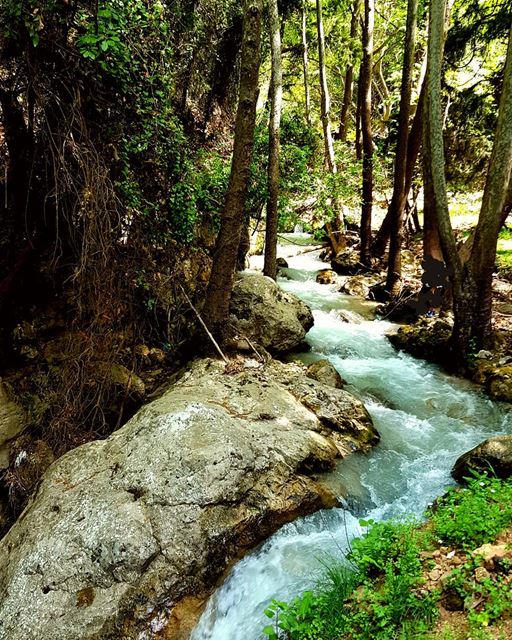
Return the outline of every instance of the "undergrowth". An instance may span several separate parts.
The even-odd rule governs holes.
[[[263,630],[264,636],[271,640],[431,640],[449,637],[450,629],[433,630],[439,614],[439,601],[447,590],[456,593],[467,620],[467,627],[473,638],[496,637],[488,634],[487,627],[512,614],[512,563],[505,559],[495,574],[483,569],[483,559],[469,552],[486,543],[493,542],[504,529],[512,525],[512,479],[506,480],[475,474],[464,488],[452,488],[436,504],[427,515],[428,523],[393,521],[384,522],[360,521],[367,530],[362,537],[353,540],[344,561],[333,560],[318,586],[289,602],[274,600],[264,613],[272,620]],[[465,561],[455,568],[442,583],[427,585],[427,574],[433,563],[432,557],[441,546],[455,549],[444,557],[461,554]]]

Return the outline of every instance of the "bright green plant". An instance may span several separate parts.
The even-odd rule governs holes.
[[[445,543],[467,548],[478,546],[482,544],[492,542],[505,527],[512,524],[512,480],[503,481],[486,475],[474,475],[468,482],[468,487],[462,489],[456,488],[450,489],[446,495],[438,501],[436,508],[431,514],[434,535]]]

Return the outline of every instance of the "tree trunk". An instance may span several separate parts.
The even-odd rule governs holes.
[[[440,241],[435,209],[435,196],[433,190],[431,175],[425,159],[423,170],[424,200],[423,215],[424,215],[423,238],[423,259],[432,258],[439,261],[444,261],[443,253]]]
[[[374,65],[373,74],[374,84],[382,104],[382,112],[380,122],[379,133],[382,138],[386,135],[387,124],[391,116],[392,110],[391,95],[384,76],[382,68],[382,63],[386,52],[384,50],[380,55],[378,62]]]
[[[462,263],[466,263],[470,259],[476,233],[476,226],[471,232],[469,236],[459,249],[459,255]],[[500,219],[500,229],[503,227],[512,209],[512,174],[509,181],[505,203]]]
[[[360,233],[361,239],[360,260],[362,264],[370,266],[371,258],[371,232],[373,189],[373,145],[371,115],[372,107],[371,94],[372,76],[373,39],[374,17],[374,0],[364,0],[363,48],[362,75],[362,95],[361,108],[363,155],[362,202],[361,229]]]
[[[347,64],[345,75],[343,100],[342,105],[340,119],[340,126],[338,134],[338,139],[345,143],[347,138],[349,117],[352,104],[353,86],[353,81],[354,65],[351,57]],[[352,9],[352,13],[350,29],[350,47],[352,49],[356,39],[359,18],[360,0],[355,0]]]
[[[512,169],[512,29],[511,29],[508,46],[503,85],[498,118],[493,147],[481,207],[470,258],[466,264],[465,275],[471,284],[474,295],[471,317],[456,318],[454,336],[455,344],[464,347],[463,353],[467,353],[467,345],[464,340],[468,327],[470,338],[478,349],[488,345],[491,337],[492,293],[492,276],[495,265],[498,238],[507,203],[508,190]]]
[[[316,0],[317,27],[318,39],[319,65],[320,86],[321,94],[321,116],[323,131],[325,155],[325,164],[330,173],[336,173],[337,169],[335,159],[333,142],[330,124],[330,98],[327,81],[325,62],[325,51],[324,34],[322,10],[322,0]]]
[[[419,96],[418,102],[408,138],[405,186],[403,194],[404,200],[406,200],[411,189],[414,176],[414,172],[422,141],[423,131],[423,109],[425,93],[425,84],[423,84]],[[391,231],[391,214],[389,209],[378,232],[373,247],[373,255],[376,257],[382,257],[386,250],[387,244],[389,240]]]
[[[356,119],[355,149],[356,157],[358,161],[362,160],[362,144],[361,140],[362,136],[361,118],[362,104],[362,61],[360,65],[357,89]]]
[[[455,323],[452,341],[455,363],[463,366],[470,351],[480,349],[488,343],[491,335],[492,289],[492,275],[495,263],[497,243],[503,211],[506,206],[508,187],[512,169],[512,30],[509,39],[502,94],[493,148],[478,222],[470,258],[464,265],[458,253],[449,217],[444,172],[444,157],[442,127],[441,86],[441,73],[443,56],[445,4],[443,0],[431,0],[430,25],[428,50],[429,54],[427,80],[426,118],[428,126],[425,138],[427,165],[431,174],[437,220],[443,252],[452,272]]]
[[[307,30],[307,20],[306,1],[304,1],[302,7],[302,45],[303,67],[304,94],[305,102],[305,107],[306,121],[309,127],[311,127],[311,117],[310,94],[309,80],[308,63],[308,53]]]
[[[397,147],[395,161],[393,194],[389,209],[391,220],[391,235],[386,288],[392,297],[399,293],[401,286],[401,247],[403,236],[403,225],[406,201],[408,196],[405,192],[406,186],[407,155],[409,131],[409,123],[414,65],[416,24],[417,20],[418,0],[408,0],[406,31],[400,105]]]
[[[234,147],[230,178],[221,222],[221,226],[216,245],[210,279],[203,311],[205,321],[215,337],[224,338],[229,312],[229,306],[236,264],[245,204],[247,195],[250,167],[252,156],[258,94],[262,12],[263,0],[246,0],[244,8],[244,19],[241,62],[239,97],[235,128]]]
[[[271,109],[269,125],[268,191],[265,245],[264,274],[275,280],[277,276],[277,266],[276,262],[277,254],[278,208],[279,187],[280,129],[282,102],[282,70],[280,24],[278,9],[278,0],[269,0],[269,16],[271,43],[272,68],[271,75]]]

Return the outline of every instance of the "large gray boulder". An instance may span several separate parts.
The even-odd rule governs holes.
[[[458,458],[452,470],[452,475],[458,482],[463,482],[465,477],[470,477],[473,470],[480,473],[485,472],[493,474],[500,478],[508,478],[512,476],[512,435],[491,437]]]
[[[241,337],[246,337],[273,353],[280,353],[290,351],[297,348],[303,341],[308,330],[312,327],[314,322],[312,313],[308,306],[296,297],[281,290],[279,286],[270,278],[257,274],[241,274],[235,283],[232,294],[230,309],[231,315],[231,324],[233,332]]]
[[[233,560],[289,520],[337,503],[335,494],[314,475],[333,466],[338,458],[357,450],[365,451],[379,439],[364,406],[349,394],[306,378],[303,365],[271,362],[264,366],[253,360],[236,360],[227,365],[218,361],[198,360],[163,396],[149,404],[107,440],[88,443],[66,454],[50,467],[24,513],[0,543],[0,638],[14,640],[139,640],[147,638],[187,639],[203,602]]]

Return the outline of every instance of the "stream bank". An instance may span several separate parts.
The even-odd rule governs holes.
[[[512,416],[508,405],[492,401],[481,389],[467,380],[451,377],[436,366],[395,350],[386,335],[397,327],[387,321],[373,321],[375,305],[338,292],[338,285],[321,285],[316,282],[316,273],[326,267],[315,254],[286,257],[289,267],[281,272],[280,285],[309,303],[314,311],[315,324],[306,338],[311,349],[299,357],[305,362],[328,358],[348,384],[347,389],[362,399],[381,435],[381,443],[368,455],[356,455],[340,463],[327,479],[335,492],[344,497],[344,508],[323,511],[287,525],[234,567],[228,579],[212,597],[192,638],[198,640],[258,640],[266,620],[263,611],[272,599],[287,600],[314,586],[324,571],[323,561],[327,558],[343,556],[352,537],[362,534],[359,518],[379,520],[410,514],[420,516],[428,505],[453,484],[450,471],[457,457],[491,435],[512,433]],[[347,312],[356,322],[346,322]]]
[[[151,638],[188,639],[203,601],[232,562],[289,521],[338,504],[338,494],[322,479],[322,472],[334,468],[336,460],[372,448],[380,439],[363,404],[347,392],[308,378],[303,365],[238,357],[227,363],[208,359],[195,361],[163,395],[140,410],[127,424],[105,440],[90,442],[64,455],[49,468],[24,512],[0,543],[0,638],[16,640],[142,640]]]

